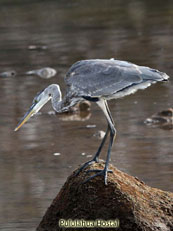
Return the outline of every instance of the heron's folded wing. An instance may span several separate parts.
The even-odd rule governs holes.
[[[82,61],[78,63],[73,67],[73,65],[71,69],[67,74],[67,80],[66,78],[67,83],[73,91],[75,91],[83,95],[94,97],[98,97],[110,95],[114,94],[117,92],[134,84],[140,83],[142,80],[141,76],[141,72],[136,65],[128,63],[128,61],[126,66],[125,63],[127,62],[120,63],[120,61],[112,60],[92,60],[88,61]]]

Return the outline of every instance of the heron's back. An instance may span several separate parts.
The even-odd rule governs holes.
[[[121,61],[112,59],[108,60],[100,59],[95,59],[91,60],[83,60],[76,63],[70,68],[66,76],[66,82],[71,91],[72,91],[79,97],[83,96],[94,97],[104,97],[107,99],[115,98],[119,98],[132,93],[139,89],[143,89],[158,81],[163,81],[169,78],[166,74],[154,69],[148,67],[140,66],[125,61]]]

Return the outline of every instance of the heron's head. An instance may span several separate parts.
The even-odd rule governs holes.
[[[59,85],[53,84],[52,84],[37,94],[34,98],[31,106],[19,123],[15,129],[15,131],[16,131],[31,117],[35,114],[51,99],[56,97],[58,101],[61,99],[61,93],[59,87]]]

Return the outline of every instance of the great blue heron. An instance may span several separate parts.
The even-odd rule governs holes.
[[[92,60],[85,60],[79,61],[72,65],[66,75],[65,81],[66,81],[67,88],[65,97],[62,99],[60,88],[58,84],[52,84],[36,95],[30,108],[18,125],[15,130],[16,131],[33,115],[36,113],[50,100],[55,111],[59,113],[66,111],[80,101],[86,100],[96,102],[103,112],[106,117],[108,124],[106,133],[93,159],[87,162],[78,170],[77,174],[93,162],[98,162],[98,158],[109,132],[110,134],[110,138],[104,170],[93,170],[97,173],[89,177],[87,181],[99,175],[104,175],[104,183],[107,184],[107,174],[109,171],[108,166],[113,142],[116,135],[116,129],[107,102],[107,100],[120,98],[127,95],[134,93],[139,89],[145,89],[153,83],[160,81],[164,81],[168,79],[168,75],[157,70],[147,67],[134,64],[129,62],[116,60],[112,59],[108,60],[104,59],[94,59]]]

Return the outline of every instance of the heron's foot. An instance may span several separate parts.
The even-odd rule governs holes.
[[[82,170],[86,168],[90,165],[94,163],[98,163],[99,162],[98,158],[93,158],[93,159],[85,163],[82,167],[78,169],[75,175],[78,176],[76,175],[80,175],[79,174]]]
[[[91,169],[86,172],[99,172],[104,170],[96,169]],[[113,171],[108,169],[107,172],[109,173],[113,173]]]
[[[109,170],[105,168],[102,170],[95,169],[87,171],[90,172],[97,172],[97,173],[91,176],[82,183],[86,183],[92,179],[98,176],[104,176],[104,182],[106,186],[107,184],[107,174],[108,172],[112,173],[114,171],[110,170]]]

